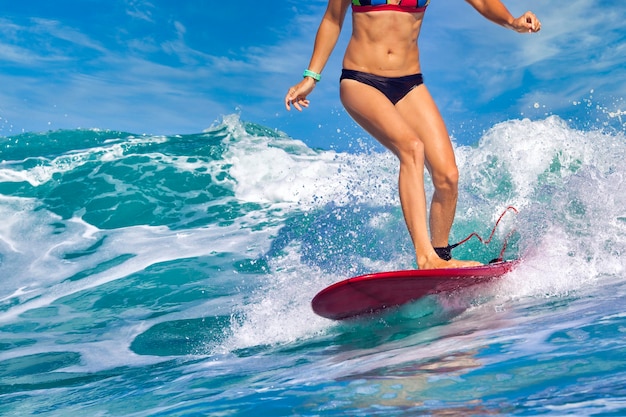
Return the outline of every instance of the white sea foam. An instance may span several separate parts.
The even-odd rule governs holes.
[[[233,166],[228,171],[236,182],[234,188],[237,198],[246,201],[265,203],[288,204],[303,209],[320,206],[331,202],[335,204],[346,204],[350,202],[370,202],[377,205],[383,202],[395,201],[397,166],[396,159],[389,153],[352,154],[329,151],[314,151],[301,142],[294,139],[258,137],[239,131],[236,142],[231,144],[224,156],[224,162]],[[231,126],[239,121],[230,119],[225,122]]]
[[[268,223],[272,207],[314,211],[331,203],[346,206],[362,203],[383,208],[396,204],[397,160],[389,153],[350,154],[307,149],[304,144],[284,138],[266,138],[249,134],[234,120],[223,159],[216,162],[163,157],[158,159],[183,171],[197,171],[210,165],[208,172],[229,174],[221,179],[232,188],[239,203],[262,203],[262,208],[234,221],[231,225],[177,230],[154,226],[137,226],[106,230],[97,228],[77,216],[68,220],[39,207],[37,199],[3,197],[0,201],[0,250],[0,273],[3,277],[0,300],[20,299],[19,303],[0,312],[0,322],[16,320],[23,312],[50,305],[59,298],[121,279],[157,263],[197,256],[230,253],[236,258],[263,258],[279,234],[280,219]],[[626,229],[625,212],[626,143],[623,136],[573,130],[557,117],[539,121],[511,121],[494,126],[475,147],[457,146],[457,158],[462,177],[458,220],[487,230],[506,206],[513,203],[521,214],[505,218],[502,230],[517,229],[520,236],[519,246],[524,260],[518,269],[497,284],[492,293],[503,303],[529,297],[556,297],[602,283],[603,277],[623,274]],[[262,275],[253,292],[234,301],[233,322],[225,338],[209,350],[222,353],[260,345],[289,343],[324,333],[335,324],[314,315],[309,306],[313,295],[325,286],[344,278],[303,260],[302,242],[295,238],[278,254],[268,259],[269,275]],[[406,267],[411,253],[390,260],[358,255],[351,257],[345,271],[367,268],[379,270]],[[133,337],[160,321],[213,314],[209,307],[201,307],[184,315],[169,314],[126,329],[120,343],[126,347],[129,362],[135,361],[127,347]],[[397,225],[384,214],[376,214],[368,223],[390,241],[398,239]],[[134,255],[118,265],[74,281],[67,279],[124,254]],[[63,254],[83,251],[102,239],[99,249],[78,258],[64,258]],[[38,184],[51,175],[39,177],[27,170],[28,183]],[[29,349],[33,352],[46,348],[37,344]],[[357,233],[350,242],[361,242]],[[93,352],[108,348],[102,343]]]
[[[39,186],[53,179],[54,175],[70,172],[90,162],[98,161],[103,162],[118,160],[124,156],[128,148],[139,144],[160,143],[167,141],[166,137],[160,136],[143,136],[141,137],[127,137],[122,140],[118,139],[105,141],[103,145],[81,150],[75,150],[58,156],[50,157],[29,158],[24,161],[0,161],[0,182],[26,182],[33,186]],[[29,168],[23,168],[26,162]]]
[[[519,120],[499,124],[484,135],[477,147],[460,146],[457,150],[459,167],[462,174],[462,194],[457,217],[477,225],[491,224],[508,204],[518,206],[519,216],[507,216],[501,227],[508,232],[514,226],[520,235],[521,265],[493,288],[493,293],[503,301],[528,297],[560,297],[598,284],[604,276],[623,274],[625,263],[621,255],[626,249],[626,226],[623,218],[626,189],[626,142],[622,134],[613,135],[595,131],[585,132],[574,130],[556,116],[541,121]],[[384,196],[394,193],[395,181],[394,158],[378,155],[333,155],[329,153],[300,159],[283,152],[246,149],[242,155],[232,157],[238,164],[235,176],[241,185],[237,188],[239,197],[272,201],[315,201],[314,196],[326,201],[335,199],[341,202],[345,195],[367,195],[377,180],[385,184]],[[263,291],[250,298],[250,303],[240,308],[241,315],[233,327],[233,334],[223,347],[227,349],[274,343],[284,343],[318,334],[333,323],[315,318],[308,305],[316,290],[344,277],[325,275],[300,262],[297,247],[293,247],[288,257],[277,264]],[[503,176],[510,178],[510,189],[501,189]],[[254,156],[265,155],[273,164],[265,164],[262,157],[254,161]],[[278,192],[264,190],[265,183],[277,188]],[[362,172],[376,173],[363,182]],[[258,166],[264,167],[261,173],[255,174]],[[306,180],[298,181],[300,171]],[[389,230],[391,240],[396,232]],[[390,270],[395,265],[384,265]]]
[[[7,242],[0,265],[0,273],[3,277],[2,298],[7,299],[12,294],[19,294],[22,302],[0,313],[0,322],[6,322],[31,309],[49,305],[59,298],[122,278],[143,270],[152,265],[170,260],[209,255],[218,252],[244,253],[250,256],[258,256],[266,250],[273,229],[269,227],[261,232],[242,228],[239,224],[217,228],[203,228],[188,230],[183,233],[164,227],[138,226],[109,230],[100,230],[78,218],[74,218],[64,221],[57,216],[44,210],[33,211],[33,201],[29,199],[0,199],[0,215],[10,220],[12,214],[20,213],[18,221],[4,223],[0,231],[3,242]],[[76,274],[93,268],[121,255],[133,255],[127,260],[100,273],[95,273],[75,281],[67,280]],[[65,254],[82,251],[99,241],[103,241],[98,250],[74,260],[66,258]]]

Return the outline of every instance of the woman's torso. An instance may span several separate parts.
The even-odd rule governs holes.
[[[343,67],[347,69],[351,69],[389,77],[402,76],[421,72],[417,41],[424,16],[424,12],[379,11],[352,13],[352,35],[344,56]]]

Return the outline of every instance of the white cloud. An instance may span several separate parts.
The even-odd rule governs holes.
[[[287,88],[299,80],[312,52],[314,36],[326,6],[326,0],[304,3],[286,0],[281,9],[286,17],[280,25],[264,29],[275,38],[265,37],[263,42],[250,41],[237,43],[217,37],[198,20],[166,10],[156,2],[123,0],[120,19],[109,27],[112,33],[93,30],[86,26],[73,27],[61,18],[0,19],[0,58],[15,71],[0,75],[0,82],[7,87],[1,93],[4,113],[9,108],[27,125],[34,119],[18,113],[25,112],[34,115],[35,109],[22,103],[39,103],[37,118],[43,118],[51,103],[68,110],[61,120],[92,120],[84,127],[123,128],[122,124],[137,126],[151,120],[150,113],[163,115],[155,122],[166,127],[170,119],[197,120],[198,114],[222,114],[232,112],[236,105],[246,107],[244,118],[300,121],[314,119],[327,124],[341,107],[338,97],[338,80],[343,53],[351,32],[349,11],[341,38],[324,72],[324,78],[311,96],[312,103],[305,116],[284,113],[282,99]],[[592,7],[591,0],[506,2],[518,14],[530,8],[542,19],[543,29],[540,34],[520,35],[491,24],[463,2],[453,5],[443,1],[431,2],[419,42],[426,83],[437,93],[435,97],[445,111],[460,114],[480,104],[486,104],[508,94],[520,109],[539,101],[552,105],[578,98],[594,88],[626,95],[625,43],[622,23],[626,9],[626,3],[607,7]],[[241,41],[255,36],[258,20],[223,22],[241,27]],[[114,122],[115,112],[122,115],[138,111],[144,119],[120,116],[119,126]],[[100,104],[90,104],[96,98]]]
[[[441,94],[439,98],[442,103],[463,101],[461,108],[473,107],[469,103],[488,103],[505,95],[517,94],[517,110],[524,109],[538,101],[551,106],[550,110],[556,112],[576,99],[586,96],[591,89],[622,95],[626,94],[626,60],[623,23],[626,13],[626,2],[612,3],[610,7],[587,0],[559,0],[549,1],[532,0],[523,2],[506,2],[514,15],[519,15],[528,9],[533,10],[542,22],[542,31],[536,34],[518,34],[489,23],[468,5],[454,7],[435,1],[427,13],[420,43],[426,80],[438,80]]]
[[[20,25],[5,19],[0,20],[0,31],[3,40],[0,40],[0,58],[4,61],[19,65],[29,69],[38,68],[43,68],[53,62],[64,63],[78,58],[87,50],[94,52],[103,53],[107,51],[101,45],[82,33],[72,28],[65,26],[57,21],[47,19],[31,18],[27,25]]]
[[[153,11],[155,7],[151,2],[139,0],[128,0],[127,3],[126,14],[133,18],[146,21],[151,23],[154,22],[153,15]]]
[[[54,20],[38,18],[32,18],[32,24],[26,30],[34,34],[43,39],[61,40],[73,45],[98,51],[104,52],[105,48],[99,43],[93,40],[92,38],[73,28],[65,25],[58,21]]]

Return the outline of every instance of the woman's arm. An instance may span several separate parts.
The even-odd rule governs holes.
[[[314,45],[313,51],[309,65],[307,69],[313,72],[321,74],[338,40],[343,24],[347,10],[351,0],[329,0],[328,5],[317,32]],[[304,77],[302,81],[290,88],[285,98],[285,106],[289,111],[291,102],[296,109],[302,111],[301,107],[308,107],[309,101],[305,97],[314,89],[316,81],[310,77]]]
[[[532,12],[528,11],[518,18],[514,18],[505,6],[500,0],[465,0],[473,7],[486,18],[495,23],[520,33],[533,32],[538,32],[541,28],[541,24],[539,20]]]

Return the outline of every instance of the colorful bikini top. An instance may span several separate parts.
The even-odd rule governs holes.
[[[415,13],[424,12],[429,4],[430,0],[400,0],[399,4],[392,4],[389,2],[394,0],[352,0],[352,8],[353,12],[363,12],[387,10]]]

